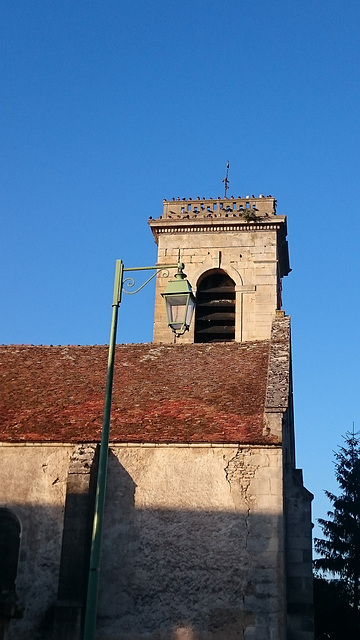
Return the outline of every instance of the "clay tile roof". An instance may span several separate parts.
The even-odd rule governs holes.
[[[111,432],[111,442],[188,443],[274,443],[274,436],[266,435],[264,424],[270,341],[259,342],[178,345],[134,344],[117,346],[116,353]],[[107,346],[0,346],[0,440],[11,442],[92,442],[100,440],[107,361]]]

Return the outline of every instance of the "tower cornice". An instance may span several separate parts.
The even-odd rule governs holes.
[[[236,219],[226,219],[208,220],[204,217],[200,217],[195,220],[190,220],[186,219],[180,220],[168,220],[156,219],[158,220],[149,219],[149,224],[156,240],[158,234],[165,233],[215,232],[244,231],[255,231],[279,230],[286,226],[286,216],[277,216],[276,220],[262,219],[259,218],[255,221],[247,221],[243,220],[239,217]]]

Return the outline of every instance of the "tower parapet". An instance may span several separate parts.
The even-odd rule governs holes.
[[[182,218],[186,219],[205,218],[229,218],[233,217],[246,219],[252,213],[258,217],[267,217],[276,215],[276,201],[274,197],[261,195],[257,198],[250,196],[234,198],[200,199],[199,196],[196,200],[182,198],[163,201],[163,213],[162,218],[167,219]]]

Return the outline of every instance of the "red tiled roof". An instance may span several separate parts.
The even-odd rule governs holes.
[[[116,351],[111,431],[110,442],[189,443],[274,443],[274,437],[264,434],[264,412],[269,354],[269,340],[260,342],[175,345],[140,344],[118,345]],[[91,442],[100,441],[107,361],[107,346],[0,346],[0,440],[12,442]]]

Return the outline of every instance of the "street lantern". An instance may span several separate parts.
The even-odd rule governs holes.
[[[195,306],[195,298],[192,292],[191,286],[186,278],[186,274],[183,273],[184,263],[178,263],[178,271],[175,275],[174,279],[169,281],[166,290],[161,294],[165,301],[167,315],[168,325],[177,336],[184,334],[189,328],[194,310]]]

